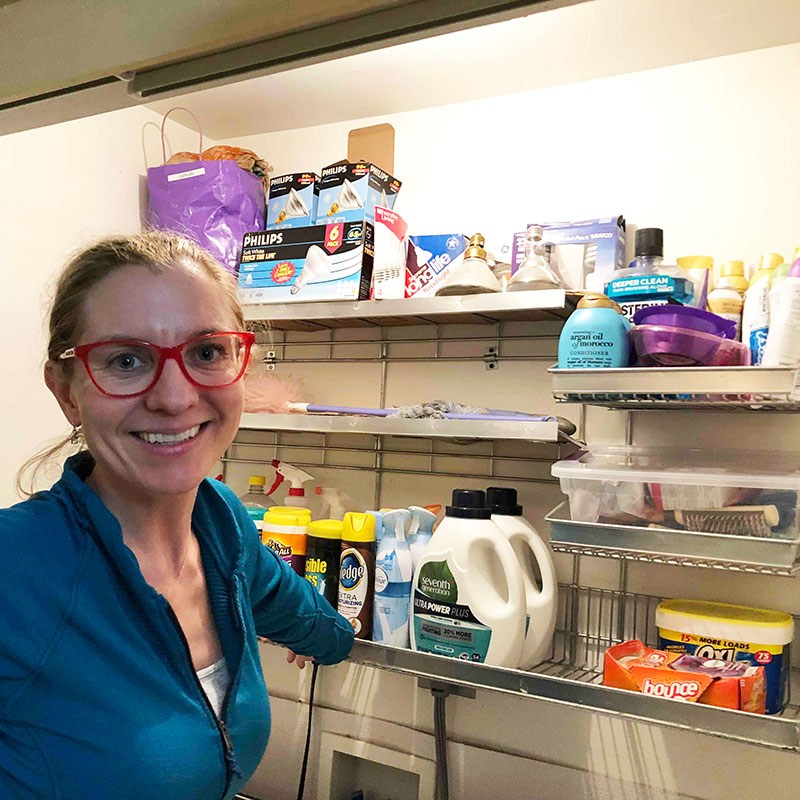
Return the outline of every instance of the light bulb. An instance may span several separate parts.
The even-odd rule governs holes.
[[[310,281],[318,281],[323,280],[331,274],[332,270],[332,265],[328,255],[322,248],[316,245],[312,245],[307,252],[304,266],[290,291],[292,295],[296,294]]]

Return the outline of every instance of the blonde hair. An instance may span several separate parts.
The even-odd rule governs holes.
[[[73,257],[58,276],[49,315],[47,356],[50,361],[56,362],[69,373],[73,368],[72,360],[58,361],[59,357],[65,350],[74,345],[83,323],[83,308],[87,297],[98,283],[121,268],[132,265],[143,266],[157,274],[179,271],[199,271],[209,277],[221,287],[239,329],[244,331],[245,325],[244,315],[238,297],[234,278],[212,255],[187,238],[174,234],[158,231],[148,231],[137,235],[112,237],[100,241]],[[37,477],[56,457],[66,453],[71,448],[77,450],[83,449],[82,443],[70,435],[42,449],[25,462],[17,474],[16,487],[19,494],[26,497],[32,496]]]

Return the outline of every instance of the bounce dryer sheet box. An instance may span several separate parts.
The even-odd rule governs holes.
[[[396,213],[388,209],[375,206],[375,224],[374,228],[375,244],[371,297],[375,299],[401,299],[405,298],[407,234],[408,224]]]
[[[313,225],[316,219],[318,198],[318,177],[313,171],[279,176],[270,179],[270,189],[267,210],[266,229],[280,229]]]
[[[468,237],[460,234],[444,234],[410,237],[407,252],[405,283],[405,297],[423,297],[434,296],[437,289],[462,262],[464,253],[469,243]]]
[[[372,225],[363,222],[343,223],[247,233],[243,238],[242,256],[238,276],[238,289],[241,302],[245,304],[368,299],[372,274],[374,250],[374,234]]]
[[[550,265],[566,290],[582,290],[599,284],[601,293],[605,282],[615,270],[625,268],[626,230],[624,216],[614,217],[572,222],[545,223],[528,223],[541,225],[543,232],[543,242],[547,245]],[[517,270],[524,259],[525,231],[514,235],[512,251],[512,274]]]
[[[356,222],[365,220],[374,223],[376,205],[392,210],[401,185],[399,181],[375,165],[368,162],[354,162],[330,166],[322,170],[319,182],[319,200],[317,208],[316,224],[325,224],[332,222]]]
[[[764,668],[746,663],[703,658],[651,649],[637,639],[608,648],[605,655],[603,682],[606,686],[634,691],[653,696],[764,714],[766,697],[766,683]]]

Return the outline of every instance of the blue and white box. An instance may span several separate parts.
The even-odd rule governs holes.
[[[332,222],[355,222],[364,221],[374,223],[376,205],[392,210],[401,185],[398,180],[375,165],[368,162],[354,162],[331,166],[322,170],[319,182],[319,197],[316,219],[316,224],[326,224]]]
[[[279,176],[270,179],[270,190],[267,205],[266,230],[309,226],[314,224],[317,212],[319,178],[313,171]]]
[[[405,297],[425,297],[434,296],[437,288],[443,283],[462,262],[464,253],[469,243],[469,238],[460,233],[417,236],[410,236],[407,253]]]
[[[279,303],[330,300],[363,300],[369,297],[374,255],[374,233],[372,225],[364,222],[344,223],[248,233],[243,236],[242,256],[238,276],[238,292],[242,304]]]

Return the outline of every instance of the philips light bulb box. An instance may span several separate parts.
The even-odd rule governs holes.
[[[392,210],[402,183],[377,166],[368,162],[348,162],[327,167],[322,170],[319,182],[319,198],[316,217],[316,224],[326,224],[332,222],[359,222],[365,220],[370,223],[374,223],[376,206]]]
[[[318,200],[318,176],[312,172],[305,172],[278,176],[271,179],[267,211],[266,230],[309,226],[315,224]]]
[[[616,217],[553,223],[532,223],[542,227],[544,244],[548,246],[548,254],[550,265],[559,278],[564,289],[569,290],[591,289],[602,293],[605,282],[617,270],[625,267],[626,225],[623,215]],[[526,232],[514,233],[511,259],[513,276],[524,259]]]
[[[239,297],[243,304],[299,302],[330,300],[359,300],[368,299],[372,275],[374,251],[374,233],[372,225],[362,221],[357,223],[343,223],[247,233],[243,238],[242,256],[239,268],[238,285]]]

